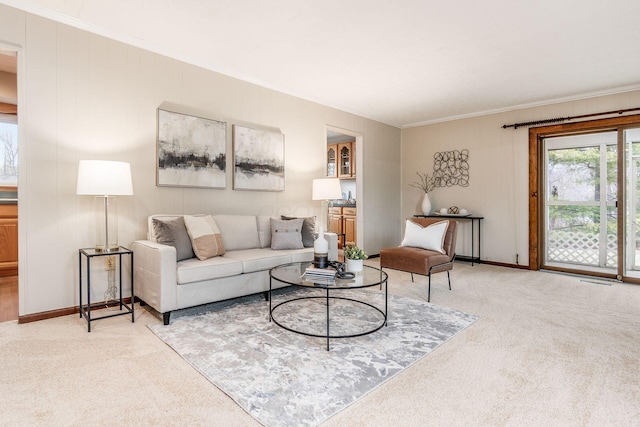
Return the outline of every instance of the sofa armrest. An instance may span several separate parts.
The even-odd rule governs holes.
[[[174,247],[145,240],[138,240],[133,243],[132,248],[135,257],[134,268],[135,294],[146,303],[161,313],[168,312],[177,309],[177,281],[176,272],[177,268],[176,251]]]

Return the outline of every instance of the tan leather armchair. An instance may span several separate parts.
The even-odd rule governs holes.
[[[428,302],[430,302],[431,274],[447,271],[449,287],[451,291],[451,283],[449,271],[453,269],[453,264],[455,257],[455,251],[457,232],[457,225],[456,221],[448,221],[449,223],[445,234],[443,247],[445,254],[440,253],[436,251],[415,247],[403,246],[382,249],[380,252],[380,267],[403,271],[411,273],[412,283],[413,281],[413,273],[428,276],[429,280],[428,287]],[[442,219],[434,218],[408,218],[413,222],[425,227],[434,223],[442,221]]]

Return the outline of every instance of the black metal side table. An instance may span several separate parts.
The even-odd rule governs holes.
[[[457,221],[471,221],[471,256],[464,256],[456,255],[456,260],[471,261],[471,265],[473,266],[474,262],[481,263],[481,221],[485,217],[471,214],[467,215],[437,214],[433,214],[431,215],[413,215],[414,217],[421,218],[442,218],[451,219]],[[476,257],[474,252],[475,242],[475,229],[474,224],[477,220],[477,240],[478,254]]]
[[[133,272],[134,268],[133,251],[127,248],[121,246],[108,252],[102,252],[98,251],[94,248],[85,248],[79,249],[79,310],[80,318],[84,317],[87,321],[88,325],[88,332],[91,332],[91,322],[102,319],[123,315],[131,314],[132,323],[135,323],[134,312],[134,287]],[[118,258],[119,287],[119,301],[109,302],[110,301],[91,304],[91,296],[90,292],[91,282],[91,262],[92,258],[109,256]],[[129,305],[123,302],[122,281],[122,259],[123,255],[128,255],[130,259],[131,301]],[[119,312],[99,317],[92,317],[91,311],[93,308],[119,305]],[[83,305],[83,257],[85,258],[86,264],[86,274],[87,278],[86,282],[87,302]]]

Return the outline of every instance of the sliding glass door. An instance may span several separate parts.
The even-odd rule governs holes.
[[[625,225],[627,238],[625,247],[626,251],[624,275],[629,277],[640,278],[640,128],[632,128],[622,131],[623,142],[626,152],[626,200],[625,206],[626,218]]]
[[[640,279],[640,128],[635,124],[602,131],[586,131],[577,134],[545,136],[542,140],[542,164],[544,168],[541,186],[543,204],[541,214],[542,261],[540,267],[568,271],[593,273],[612,277]]]
[[[616,273],[618,265],[617,208],[618,178],[617,151],[617,131],[546,138],[545,143],[545,225],[545,243],[544,264],[549,266]]]

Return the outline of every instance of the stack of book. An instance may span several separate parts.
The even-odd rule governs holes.
[[[305,278],[309,280],[325,279],[333,279],[337,271],[333,268],[318,268],[311,265],[306,268],[304,275]]]

